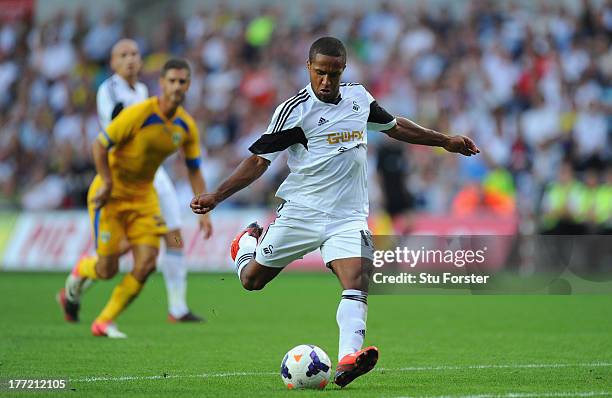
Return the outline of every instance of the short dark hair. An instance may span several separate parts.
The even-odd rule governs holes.
[[[312,62],[318,53],[319,54],[337,57],[341,57],[346,63],[346,50],[343,44],[339,39],[332,37],[323,37],[316,40],[311,46],[309,52],[309,61]]]
[[[161,72],[161,76],[164,77],[169,70],[172,69],[184,69],[188,71],[189,75],[191,74],[191,69],[188,63],[185,59],[179,58],[170,58],[163,66]]]

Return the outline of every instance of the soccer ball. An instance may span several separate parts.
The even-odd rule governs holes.
[[[319,347],[312,345],[300,345],[289,350],[282,360],[281,367],[281,376],[283,381],[289,389],[323,389],[328,383],[331,371],[331,362],[327,354]]]

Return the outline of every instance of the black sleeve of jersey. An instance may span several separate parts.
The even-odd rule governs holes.
[[[111,120],[113,120],[124,108],[123,104],[124,103],[120,102],[116,104],[112,111],[111,116]]]
[[[257,155],[278,152],[286,149],[292,145],[299,143],[303,145],[307,149],[309,149],[307,145],[308,141],[301,127],[295,127],[290,129],[268,134],[264,134],[253,144],[248,148],[252,153]]]
[[[385,109],[378,105],[377,101],[373,101],[370,105],[370,111],[369,116],[367,122],[371,123],[384,124],[390,123],[395,118],[385,110]]]

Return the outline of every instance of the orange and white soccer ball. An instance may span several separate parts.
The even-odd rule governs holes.
[[[323,389],[328,384],[331,372],[331,362],[327,354],[319,347],[312,345],[300,345],[291,349],[284,357],[281,364],[281,377],[289,389]]]

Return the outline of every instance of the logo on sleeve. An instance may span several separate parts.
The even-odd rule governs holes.
[[[352,109],[355,112],[359,112],[360,108],[360,107],[357,102],[358,101],[353,101],[352,104],[353,104]]]

